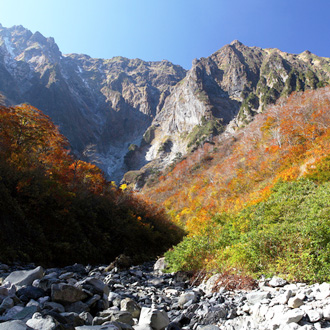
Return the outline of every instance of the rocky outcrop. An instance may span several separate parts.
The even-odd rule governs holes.
[[[216,329],[231,330],[272,329],[317,329],[330,327],[330,283],[307,285],[302,283],[290,284],[278,277],[260,281],[257,289],[246,291],[227,291],[225,286],[219,286],[220,274],[215,275],[198,286],[191,286],[187,276],[181,273],[164,274],[158,271],[159,263],[154,266],[150,263],[140,266],[133,266],[121,271],[115,267],[109,272],[105,266],[94,268],[75,265],[63,268],[44,269],[40,274],[40,268],[15,270],[4,264],[0,264],[0,329],[39,329],[43,330],[56,329],[110,329],[115,330],[128,329],[143,330]],[[27,282],[19,289],[10,281],[12,278],[24,280],[27,274],[39,274],[32,284]]]
[[[117,57],[110,59],[95,59],[85,55],[71,54],[63,55],[58,48],[53,38],[46,38],[38,32],[34,33],[20,26],[15,26],[9,29],[0,26],[0,92],[7,98],[7,104],[15,104],[27,102],[38,108],[51,117],[55,124],[59,125],[61,131],[69,140],[74,152],[81,158],[98,163],[112,179],[120,179],[127,169],[123,159],[131,143],[140,143],[143,135],[162,106],[172,87],[185,76],[186,72],[183,68],[164,60],[160,62],[147,62],[137,59],[132,60],[121,57]]]
[[[329,59],[318,57],[307,51],[299,55],[289,54],[276,49],[263,49],[256,47],[248,47],[235,40],[207,58],[203,58],[194,61],[191,69],[183,80],[174,87],[171,93],[166,99],[164,105],[152,123],[155,128],[155,137],[147,154],[147,160],[156,162],[156,166],[161,169],[176,159],[178,154],[184,155],[190,150],[224,131],[231,132],[245,125],[252,120],[255,114],[261,112],[268,104],[275,103],[280,96],[285,96],[293,91],[297,91],[321,87],[330,81]],[[171,144],[164,153],[164,143],[168,144],[169,140]]]

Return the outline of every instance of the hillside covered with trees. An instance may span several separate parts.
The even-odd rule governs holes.
[[[109,263],[122,253],[132,258],[134,262],[140,262],[157,256],[181,239],[182,231],[168,221],[164,212],[134,196],[123,187],[118,188],[112,183],[106,181],[100,169],[96,166],[74,158],[69,152],[67,141],[50,119],[39,110],[31,106],[23,104],[15,107],[0,107],[0,240],[1,262],[11,262],[15,261],[26,262],[31,261],[47,265],[65,265],[78,262],[87,264]]]
[[[186,229],[188,234],[180,244],[165,254],[172,270],[189,270],[226,271],[250,275],[257,277],[263,274],[267,276],[276,274],[292,280],[309,281],[330,280],[328,269],[330,262],[330,127],[330,87],[293,93],[289,96],[281,99],[256,117],[249,125],[233,134],[228,134],[204,143],[202,147],[170,167],[143,190],[144,195],[150,197],[155,202],[163,205],[173,222]]]

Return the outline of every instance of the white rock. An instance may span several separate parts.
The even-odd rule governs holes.
[[[47,315],[43,318],[41,314],[38,312],[33,315],[32,319],[28,320],[26,323],[27,325],[35,330],[50,330],[54,329],[58,326],[58,322],[52,317],[49,315]]]
[[[330,305],[328,305],[324,307],[323,310],[323,316],[325,319],[326,320],[330,320]]]
[[[256,291],[254,292],[252,292],[248,293],[246,297],[248,302],[251,304],[255,304],[262,301],[264,299],[270,298],[271,296],[269,292],[265,292],[261,291],[262,292]]]
[[[32,284],[34,280],[43,278],[44,273],[44,269],[40,266],[32,270],[29,270],[15,271],[6,277],[4,282],[9,282],[19,287],[30,285]]]
[[[282,323],[284,323],[288,324],[292,322],[298,323],[303,317],[304,316],[304,312],[301,310],[297,308],[288,311],[283,315],[281,319]]]
[[[310,310],[306,312],[309,318],[310,322],[314,323],[320,321],[322,319],[323,315],[324,314],[320,311],[316,310]]]
[[[300,298],[296,297],[293,297],[288,300],[288,306],[293,309],[298,308],[304,304],[304,303]]]
[[[277,301],[278,303],[284,305],[285,303],[286,305],[288,301],[292,295],[292,291],[290,290],[286,290],[288,291],[284,291],[286,292],[279,296],[278,295]]]
[[[287,284],[287,281],[279,277],[274,276],[269,282],[268,284],[273,287],[282,287]]]

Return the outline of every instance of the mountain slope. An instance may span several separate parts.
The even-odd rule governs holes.
[[[134,262],[140,262],[155,257],[180,240],[182,232],[169,222],[162,211],[138,198],[131,193],[115,186],[106,181],[100,169],[94,165],[75,159],[68,154],[67,141],[47,116],[37,109],[26,104],[12,108],[0,106],[0,223],[1,227],[0,238],[1,262],[37,262],[46,265],[66,265],[76,262],[87,263],[108,263],[124,252]]]
[[[173,270],[184,269],[188,270],[207,269],[234,269],[254,276],[279,274],[290,279],[309,281],[320,281],[329,280],[327,269],[330,263],[329,242],[329,202],[327,197],[329,193],[330,117],[330,86],[321,89],[295,93],[280,99],[276,105],[269,106],[263,113],[257,115],[250,124],[231,135],[222,135],[203,145],[167,171],[149,186],[143,188],[142,193],[154,202],[164,206],[172,220],[185,228],[190,234],[173,250],[166,254]]]
[[[72,54],[62,55],[53,38],[45,38],[39,32],[33,33],[21,26],[16,26],[9,29],[0,26],[0,92],[7,97],[7,105],[27,102],[43,110],[59,126],[62,133],[68,138],[73,150],[80,158],[96,162],[112,180],[120,181],[126,171],[131,171],[125,177],[126,182],[141,187],[150,175],[163,169],[207,140],[225,131],[232,132],[248,123],[269,104],[274,102],[282,95],[287,95],[293,91],[312,89],[326,85],[330,79],[330,60],[316,56],[307,51],[298,55],[288,54],[275,49],[263,49],[256,47],[248,47],[236,40],[208,57],[195,60],[189,72],[167,61],[153,62],[117,57],[110,59],[94,59],[86,55]]]
[[[128,152],[128,147],[132,142],[141,140],[143,134],[162,105],[172,86],[182,79],[185,75],[185,70],[179,66],[174,65],[167,61],[157,62],[145,62],[139,59],[131,60],[119,57],[108,60],[90,58],[89,56],[76,54],[62,55],[55,43],[53,38],[45,38],[38,32],[33,34],[21,26],[16,26],[9,29],[0,26],[0,90],[7,98],[9,104],[27,102],[41,109],[59,125],[62,133],[68,138],[73,149],[82,157],[85,149],[90,145],[95,145],[93,154],[86,155],[92,160],[98,158],[101,162],[100,166],[112,177],[119,180],[125,171],[123,160],[124,155]]]
[[[330,59],[318,57],[307,51],[298,55],[288,54],[276,49],[263,49],[256,47],[248,47],[237,41],[228,44],[209,57],[196,60],[184,80],[175,86],[171,94],[166,100],[162,109],[151,124],[156,128],[154,134],[155,138],[151,143],[151,148],[148,152],[149,160],[154,160],[160,169],[169,164],[176,158],[178,154],[184,155],[189,151],[203,142],[224,131],[232,132],[248,123],[269,104],[275,103],[279,97],[288,95],[293,91],[301,91],[324,86],[330,81]],[[171,147],[164,148],[165,144]]]

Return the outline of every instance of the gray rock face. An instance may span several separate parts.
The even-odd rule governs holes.
[[[103,168],[111,174],[114,170],[123,172],[124,158],[130,144],[139,142],[169,93],[172,86],[184,78],[186,71],[181,67],[165,60],[160,62],[147,62],[137,59],[130,60],[120,56],[110,59],[95,59],[85,55],[71,54],[63,55],[58,48],[53,38],[46,38],[39,33],[32,34],[29,30],[16,26],[8,29],[0,26],[0,69],[2,73],[0,79],[0,91],[6,96],[8,103],[15,104],[26,102],[42,110],[53,119],[56,124],[60,126],[61,132],[68,138],[73,149],[82,156],[85,149],[85,157],[92,158],[98,156],[103,163]],[[95,152],[87,147],[95,144]]]

